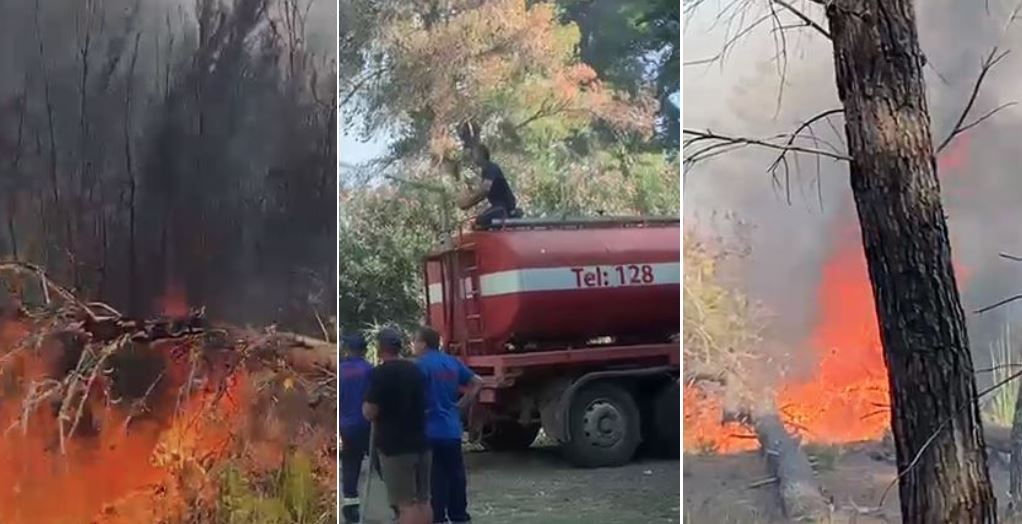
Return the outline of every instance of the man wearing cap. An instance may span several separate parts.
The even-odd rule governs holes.
[[[368,451],[370,427],[362,412],[362,403],[368,388],[372,367],[365,358],[367,347],[365,338],[358,334],[342,337],[342,350],[344,355],[339,364],[339,427],[342,444],[341,452],[342,488],[342,515],[346,523],[355,523],[360,521],[360,509],[358,487],[362,461]]]
[[[481,379],[456,358],[440,351],[440,337],[437,331],[427,326],[419,327],[414,343],[418,366],[427,377],[428,388],[427,431],[432,457],[432,503],[434,523],[469,523],[471,519],[467,511],[467,482],[462,450],[462,428],[461,411],[478,396],[482,383]],[[464,393],[459,401],[459,393],[464,387]]]
[[[401,358],[402,337],[395,329],[385,328],[378,333],[378,355],[382,362],[373,372],[363,406],[363,413],[375,426],[373,444],[379,456],[380,469],[391,506],[398,508],[398,523],[403,524],[428,524],[433,521],[430,503],[430,455],[426,435],[426,378],[413,362]]]

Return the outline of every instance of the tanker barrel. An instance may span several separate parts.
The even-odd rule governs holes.
[[[680,217],[651,216],[647,217],[637,217],[633,216],[621,217],[577,217],[560,219],[540,218],[520,218],[494,219],[490,229],[524,227],[574,227],[597,226],[642,225],[667,225],[680,223]]]

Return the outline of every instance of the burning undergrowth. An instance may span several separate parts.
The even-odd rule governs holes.
[[[696,243],[698,256],[690,261],[686,244],[686,333],[691,323],[719,348],[705,352],[698,364],[686,349],[686,369],[716,369],[712,375],[689,375],[689,385],[684,389],[685,450],[727,452],[757,449],[760,444],[753,433],[734,420],[737,413],[760,410],[777,411],[788,430],[805,441],[822,444],[852,443],[882,438],[890,426],[889,385],[871,287],[859,231],[851,208],[847,208],[830,235],[831,248],[822,265],[815,299],[816,317],[813,325],[790,362],[768,357],[778,352],[764,349],[769,342],[761,325],[753,321],[759,314],[747,298],[729,289],[708,263],[720,256]],[[968,156],[968,137],[964,137],[939,158],[940,171],[956,175]],[[712,311],[702,304],[689,305],[690,295],[717,297],[718,308]],[[969,275],[964,267],[956,263],[956,273],[960,286]],[[705,268],[693,273],[691,267]],[[700,275],[698,281],[688,274]],[[706,348],[710,342],[700,342]]]
[[[0,262],[0,279],[9,284],[6,299],[0,303],[0,520],[6,524],[41,523],[313,522],[332,518],[335,484],[334,445],[335,358],[330,344],[268,329],[259,331],[211,326],[200,308],[176,315],[145,320],[127,318],[106,305],[83,302],[32,266]],[[41,287],[43,299],[39,306],[27,306],[19,300],[25,287]],[[3,279],[16,272],[21,278]]]

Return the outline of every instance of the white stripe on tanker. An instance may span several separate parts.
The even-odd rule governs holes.
[[[529,292],[598,289],[624,287],[671,285],[680,283],[680,265],[677,261],[668,263],[632,264],[574,267],[538,268],[512,270],[480,275],[480,296],[487,297]],[[441,283],[432,283],[428,288],[430,304],[442,304],[443,290]],[[467,296],[471,288],[471,281],[465,278],[464,287]]]

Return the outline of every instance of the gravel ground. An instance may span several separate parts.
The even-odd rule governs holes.
[[[613,524],[679,523],[680,462],[676,460],[641,460],[623,467],[589,470],[572,468],[560,458],[555,448],[542,447],[519,453],[466,452],[466,460],[469,477],[469,510],[476,524],[517,524],[533,523],[556,524]],[[367,523],[384,523],[384,487],[375,480],[370,492],[371,500]]]

